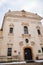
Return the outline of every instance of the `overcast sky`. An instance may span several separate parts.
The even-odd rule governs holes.
[[[41,16],[43,17],[43,0],[0,0],[0,27],[1,27],[3,20],[4,15],[9,9],[12,10],[19,10],[19,11],[23,9],[26,11],[36,13]]]

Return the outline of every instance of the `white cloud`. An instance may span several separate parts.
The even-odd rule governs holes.
[[[27,10],[30,11],[28,10],[38,9],[42,9],[42,7],[43,9],[42,4],[41,5],[39,1],[41,0],[0,0],[0,7],[4,5],[5,3],[8,7],[9,8],[10,6],[11,10],[13,8],[14,9],[18,8],[16,9],[25,9],[27,12]]]
[[[0,0],[0,14],[1,16],[2,15],[1,17],[0,15],[0,20],[2,17],[3,19],[3,15],[5,13],[10,9],[13,10],[22,10],[23,9],[27,11],[31,12],[35,13],[34,12],[39,14],[39,15],[43,16],[43,0]]]
[[[0,0],[0,7],[5,3],[7,3],[7,0]]]

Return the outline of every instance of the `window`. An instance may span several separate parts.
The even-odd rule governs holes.
[[[12,54],[12,48],[8,48],[8,56],[11,56]]]
[[[10,28],[10,33],[13,33],[13,28]]]
[[[28,43],[28,39],[25,39],[26,43]]]
[[[41,50],[38,50],[38,53],[41,53]]]
[[[39,28],[37,31],[39,35],[41,34]]]
[[[43,53],[43,49],[42,47],[42,51]]]
[[[28,30],[27,26],[24,26],[24,34],[28,34]]]

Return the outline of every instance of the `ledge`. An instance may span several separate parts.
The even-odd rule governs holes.
[[[8,36],[14,36],[14,33],[8,33]]]
[[[38,35],[38,37],[43,37],[43,35]]]
[[[23,39],[25,37],[31,37],[31,34],[22,34]]]

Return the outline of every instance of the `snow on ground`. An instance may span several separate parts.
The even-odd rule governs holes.
[[[5,64],[24,64],[22,63],[26,64],[26,62],[24,61],[22,62],[14,62],[4,63],[0,63],[0,65]]]
[[[24,64],[22,63],[26,64],[26,61],[21,61],[23,62],[12,62],[4,63],[0,63],[0,65],[4,65],[15,64]],[[39,63],[43,62],[43,60],[34,60],[34,62],[38,63],[41,62]],[[31,63],[31,62],[30,61],[30,63]]]

